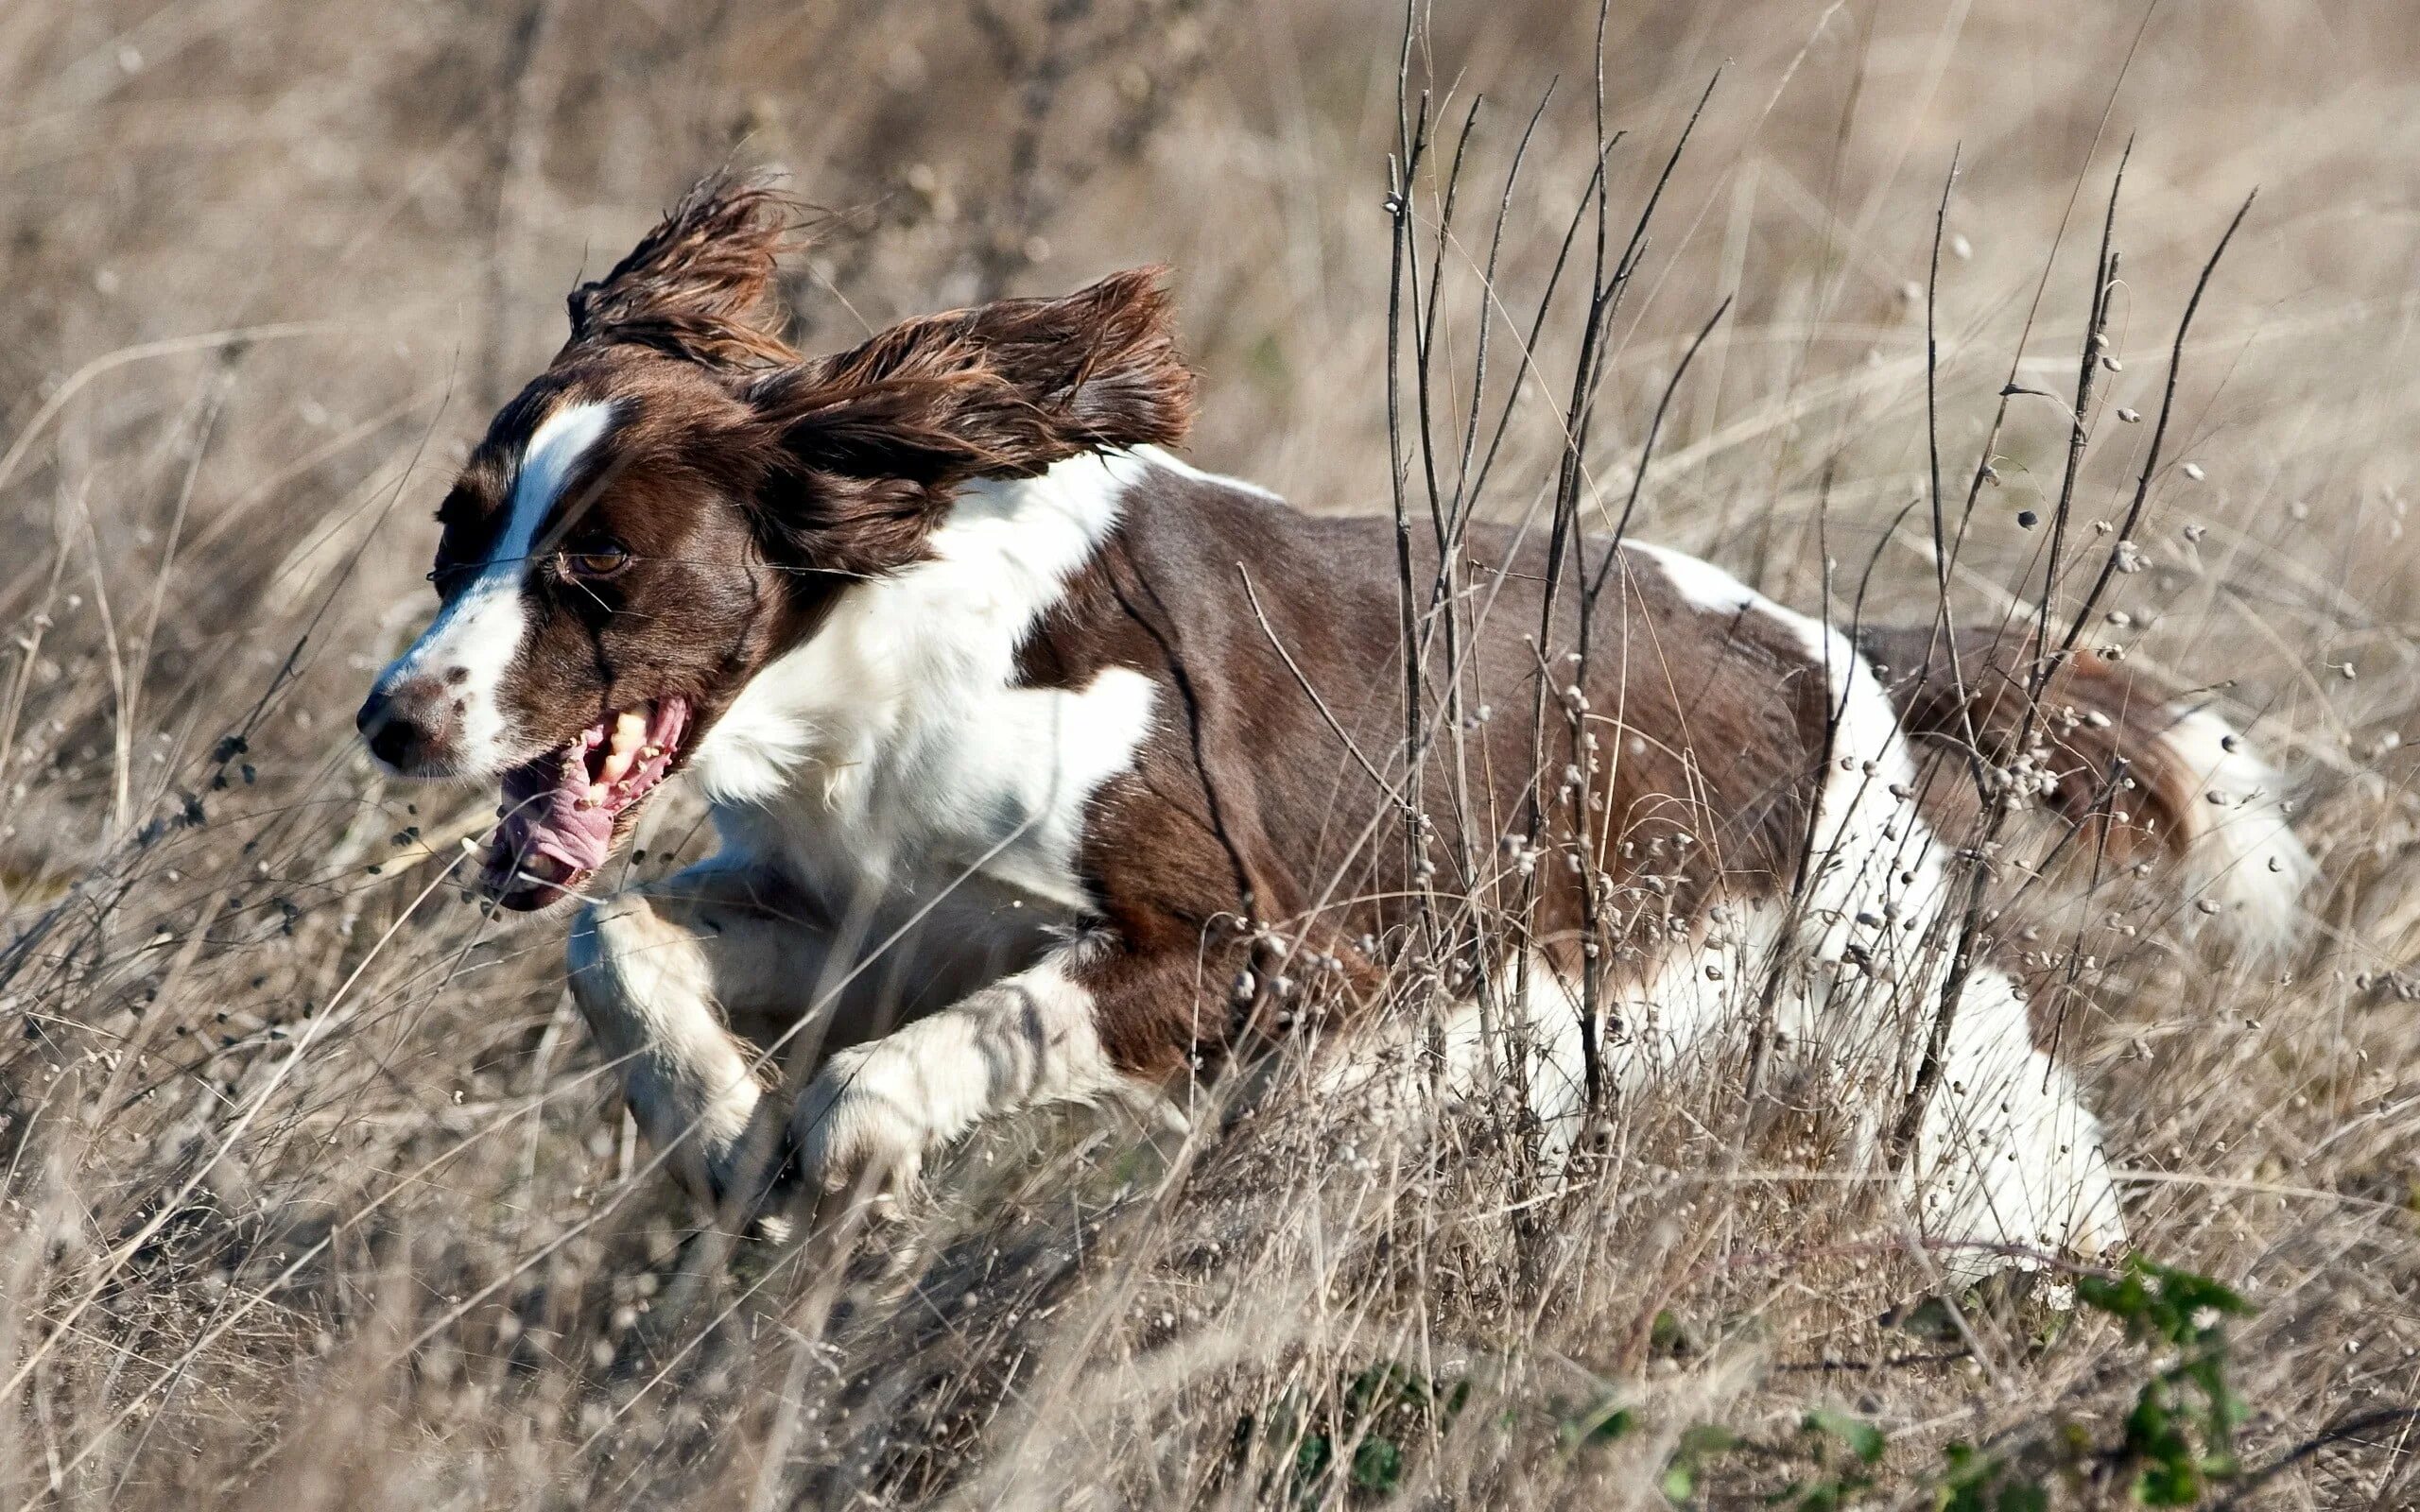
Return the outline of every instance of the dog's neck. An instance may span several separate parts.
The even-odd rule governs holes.
[[[1162,457],[1147,447],[1136,453],[1086,454],[1026,479],[978,481],[962,489],[929,539],[929,558],[893,576],[848,587],[809,640],[781,654],[753,677],[700,744],[689,765],[710,803],[719,807],[771,807],[804,799],[836,805],[881,766],[915,760],[923,742],[954,737],[1014,679],[1017,649],[1078,570],[1114,530],[1132,487]]]

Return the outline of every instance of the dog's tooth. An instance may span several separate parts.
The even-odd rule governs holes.
[[[647,722],[643,714],[626,712],[616,716],[612,731],[609,754],[601,765],[599,775],[604,783],[616,783],[630,772],[637,758],[637,752],[645,740]]]
[[[664,747],[658,745],[649,744],[641,747],[640,755],[643,760],[652,761],[658,759],[664,755]]]

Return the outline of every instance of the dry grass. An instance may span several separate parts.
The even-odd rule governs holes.
[[[2112,1445],[2156,1351],[2020,1297],[1938,1339],[1876,1320],[1938,1284],[1876,1185],[1823,1155],[1838,1108],[1771,1121],[1733,1164],[1737,1092],[1718,1079],[1624,1108],[1594,1180],[1553,1193],[1484,1141],[1423,1152],[1275,1093],[1226,1137],[1165,1147],[1082,1117],[985,1140],[842,1266],[822,1245],[698,1265],[688,1212],[628,1130],[561,986],[559,924],[484,922],[446,881],[489,799],[375,778],[348,724],[365,680],[426,610],[427,506],[490,404],[550,352],[575,273],[605,264],[701,166],[780,162],[833,216],[791,290],[810,340],[996,290],[1053,290],[1126,263],[1172,262],[1206,396],[1197,456],[1327,509],[1385,507],[1386,154],[1395,143],[1395,13],[1380,3],[706,6],[169,0],[0,11],[0,1157],[7,1170],[0,1257],[0,1505],[1289,1505],[1386,1499],[1301,1469],[1306,1434],[1414,1506],[1653,1505],[1683,1429],[1718,1422],[1788,1453],[1713,1458],[1699,1491],[1729,1505],[1811,1472],[1801,1418],[1838,1406],[1888,1431],[1876,1504],[1929,1506],[1946,1442]],[[2420,1401],[2420,1093],[2403,967],[2420,946],[2410,720],[2419,586],[2402,538],[2420,409],[2411,368],[2420,41],[2400,0],[2162,7],[2149,17],[2098,4],[1755,3],[1621,7],[1607,61],[1612,201],[1634,214],[1716,63],[1731,60],[1616,320],[1584,507],[1620,507],[1648,419],[1690,338],[1725,295],[1737,301],[1677,391],[1634,529],[1710,555],[1800,606],[1820,593],[1816,527],[1843,564],[1879,553],[1876,605],[1925,613],[1934,572],[1917,524],[1893,525],[1926,475],[1922,284],[1941,179],[1963,147],[1940,290],[1945,465],[1967,475],[2015,351],[2042,387],[2073,368],[2100,195],[2132,133],[2116,351],[2076,525],[2118,515],[2143,441],[2115,407],[2154,408],[2183,297],[2238,199],[2263,190],[2196,327],[2170,451],[2143,539],[2152,569],[2119,581],[2133,654],[2223,695],[2293,766],[2324,872],[2310,948],[2283,971],[2219,965],[2157,928],[2106,933],[2070,1049],[2108,1118],[2143,1248],[2240,1288],[2257,1310],[2235,1328],[2245,1452],[2262,1505],[2403,1506],[2420,1498],[2396,1408]],[[1441,14],[1417,63],[1450,123],[1484,90],[1475,182],[1495,182],[1549,75],[1564,76],[1509,215],[1502,284],[1533,299],[1590,160],[1587,8],[1510,2]],[[2015,402],[1954,586],[1966,613],[1997,612],[2042,546],[2014,518],[2054,492],[2067,426],[2052,403]],[[1518,421],[1488,507],[1516,517],[1553,481],[1552,432],[1534,402]],[[1453,263],[1441,371],[1468,371],[1474,281]],[[658,805],[642,871],[698,851],[694,811]],[[1568,371],[1568,335],[1541,343],[1540,371]],[[2063,1503],[2110,1494],[2050,1475]]]

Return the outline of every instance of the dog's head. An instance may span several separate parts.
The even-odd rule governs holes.
[[[502,817],[482,881],[507,907],[541,908],[572,893],[605,861],[656,785],[682,765],[748,679],[776,657],[812,637],[849,585],[912,566],[957,488],[976,478],[1027,476],[1081,453],[1181,440],[1190,420],[1191,378],[1174,351],[1169,305],[1153,268],[1117,274],[1063,299],[1008,301],[904,322],[838,355],[804,358],[784,342],[769,297],[793,209],[761,184],[702,183],[611,273],[570,296],[571,337],[548,368],[499,411],[440,508],[436,620],[378,679],[357,718],[372,754],[411,778],[500,782]]]

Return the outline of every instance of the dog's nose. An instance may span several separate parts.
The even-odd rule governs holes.
[[[434,677],[415,676],[375,685],[356,715],[356,725],[373,757],[398,772],[420,772],[443,764],[450,755],[457,722],[443,685]]]

